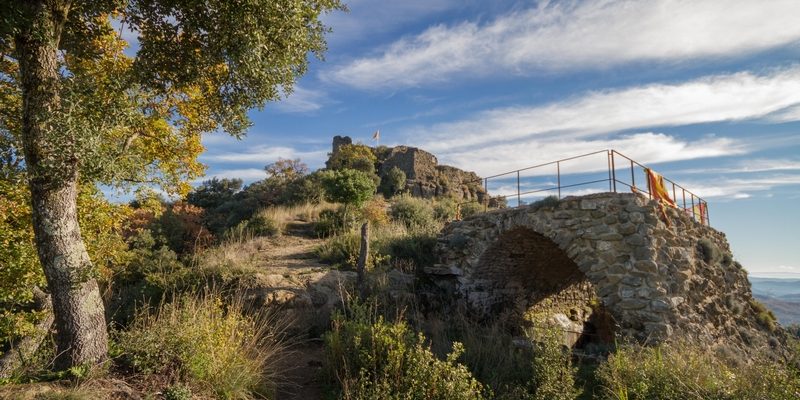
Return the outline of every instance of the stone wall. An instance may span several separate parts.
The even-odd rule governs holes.
[[[475,311],[489,316],[510,305],[521,310],[522,315],[543,316],[569,330],[582,326],[602,330],[601,335],[613,334],[623,338],[650,343],[677,338],[710,345],[731,345],[753,349],[779,347],[783,336],[758,321],[746,273],[733,259],[724,234],[694,221],[679,210],[667,210],[669,225],[659,219],[658,204],[639,194],[604,193],[580,197],[569,197],[551,206],[532,205],[514,209],[493,211],[449,224],[441,234],[437,248],[440,263],[425,270],[439,285],[451,291]],[[602,317],[591,326],[588,321]]]

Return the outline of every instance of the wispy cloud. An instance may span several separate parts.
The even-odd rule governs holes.
[[[557,137],[537,138],[493,145],[487,145],[477,149],[469,149],[461,151],[450,151],[444,150],[436,153],[441,161],[462,168],[475,171],[483,177],[587,153],[605,149],[615,149],[645,164],[653,164],[674,161],[742,154],[747,150],[738,141],[728,138],[711,136],[691,141],[660,133],[649,132],[608,137],[590,138],[571,135],[564,135]],[[607,160],[605,154],[594,156],[562,163],[563,173],[575,173],[607,170]],[[541,169],[542,174],[555,174],[555,166],[551,170]],[[537,171],[529,171],[529,175],[537,175]]]
[[[730,166],[714,168],[690,169],[675,171],[676,173],[693,174],[733,174],[754,173],[784,171],[800,171],[800,160],[782,159],[752,159],[748,160],[741,160]]]
[[[216,154],[203,155],[202,160],[206,162],[229,163],[258,163],[264,165],[275,161],[280,158],[289,159],[299,158],[303,161],[310,165],[315,166],[322,163],[327,157],[327,150],[311,151],[301,151],[291,147],[259,145],[251,148],[244,152],[231,152]]]
[[[322,75],[326,79],[362,89],[402,88],[455,79],[459,77],[505,73],[527,74],[545,71],[577,70],[606,68],[632,62],[651,61],[680,61],[709,57],[732,57],[796,43],[800,40],[800,27],[796,17],[800,12],[800,3],[794,0],[754,1],[679,0],[639,1],[587,1],[543,2],[539,7],[502,16],[488,23],[466,22],[454,25],[439,25],[431,27],[418,35],[397,40],[377,55],[355,59]]]
[[[325,105],[331,102],[327,94],[323,91],[319,90],[308,89],[296,84],[290,94],[282,93],[282,99],[274,103],[273,107],[280,111],[288,113],[304,113],[316,111],[320,109]]]
[[[741,178],[735,178],[715,179],[710,181],[698,182],[688,182],[686,186],[695,188],[696,194],[704,198],[743,199],[750,198],[756,193],[771,191],[779,188],[800,185],[800,175],[785,175],[778,175],[764,176]]]
[[[569,100],[541,105],[507,107],[488,110],[462,120],[435,124],[428,127],[418,127],[408,132],[409,138],[426,138],[417,142],[434,152],[483,147],[490,143],[530,140],[534,138],[576,136],[590,137],[611,132],[658,127],[753,119],[764,117],[792,105],[800,104],[800,65],[759,75],[749,72],[711,76],[676,84],[653,84],[622,89],[587,93]]]
[[[213,178],[224,179],[224,178],[233,179],[241,179],[246,182],[250,182],[266,178],[267,177],[264,169],[254,168],[246,168],[242,169],[226,169],[211,173],[202,178],[195,181],[196,185],[206,180],[209,180]]]

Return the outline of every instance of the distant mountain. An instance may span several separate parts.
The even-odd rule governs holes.
[[[800,279],[789,279],[761,278],[751,277],[752,289],[755,298],[762,302],[774,312],[779,322],[783,325],[796,324],[800,324]]]

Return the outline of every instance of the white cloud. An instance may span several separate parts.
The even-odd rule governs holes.
[[[784,171],[800,171],[800,160],[780,159],[752,159],[750,160],[743,160],[738,162],[734,165],[729,167],[714,168],[692,169],[676,171],[677,173],[696,174],[709,174],[713,173],[724,174],[754,173]]]
[[[666,134],[650,132],[599,138],[590,138],[568,135],[557,137],[541,138],[484,146],[479,149],[469,149],[461,151],[443,151],[435,153],[442,162],[466,169],[473,170],[483,176],[488,176],[605,149],[614,149],[646,165],[672,161],[684,160],[740,154],[745,153],[745,148],[733,139],[708,137],[692,141],[683,140]],[[562,174],[607,171],[607,156],[603,153],[562,163]],[[524,172],[523,176],[555,175],[556,171],[555,165]]]
[[[315,111],[320,109],[326,104],[330,102],[330,100],[325,92],[317,90],[307,89],[295,84],[292,93],[287,96],[284,92],[280,101],[273,103],[273,107],[280,111],[290,113],[303,113]]]
[[[777,174],[777,175],[753,177],[754,178],[733,178],[709,180],[702,182],[688,183],[683,186],[695,188],[692,190],[698,195],[706,199],[714,198],[731,199],[744,199],[752,197],[752,192],[764,192],[773,190],[782,187],[800,185],[800,175],[783,175]]]
[[[676,126],[701,123],[744,120],[760,118],[792,105],[800,105],[800,65],[760,75],[749,72],[711,76],[677,84],[653,84],[622,89],[593,92],[569,100],[541,105],[507,107],[485,111],[464,120],[437,124],[411,131],[409,136],[424,138],[422,146],[435,152],[482,146],[492,143],[548,136],[590,136],[604,133],[663,126]]]
[[[287,159],[292,159],[299,158],[304,162],[312,166],[320,164],[327,158],[327,150],[313,151],[302,151],[289,147],[260,145],[260,146],[251,147],[247,152],[233,152],[205,155],[201,159],[206,162],[229,163],[255,163],[263,165],[274,162],[280,158]]]
[[[195,181],[197,183],[215,178],[222,179],[226,178],[231,179],[241,179],[246,182],[250,182],[266,178],[267,176],[263,168],[262,169],[256,168],[246,168],[244,169],[231,169],[223,170],[209,174],[202,178]]]
[[[396,1],[374,0],[350,0],[345,1],[350,11],[346,13],[336,12],[323,16],[323,21],[332,28],[332,34],[328,35],[328,42],[334,45],[343,42],[352,42],[366,39],[395,30],[407,23],[417,21],[428,16],[448,10],[463,5],[463,0],[410,0]]]
[[[507,73],[525,74],[552,71],[604,68],[639,61],[681,61],[706,57],[731,57],[797,43],[800,38],[800,24],[796,23],[800,10],[800,2],[792,0],[756,1],[679,0],[627,1],[586,1],[544,2],[539,7],[502,16],[488,23],[464,22],[459,24],[434,26],[417,35],[397,40],[377,55],[354,60],[322,75],[326,79],[363,89],[401,88],[451,80],[457,77]]]

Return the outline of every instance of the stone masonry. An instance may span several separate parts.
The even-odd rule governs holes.
[[[606,341],[618,338],[646,343],[656,343],[675,338],[711,345],[721,345],[752,349],[781,346],[781,331],[771,332],[769,326],[758,319],[746,273],[732,258],[724,233],[698,223],[679,210],[667,209],[669,225],[659,219],[658,204],[639,194],[602,193],[480,214],[448,225],[441,234],[437,247],[440,263],[425,270],[438,285],[448,289],[476,312],[488,316],[514,309],[527,320],[547,320],[574,334],[568,342],[574,346],[588,330]]]

